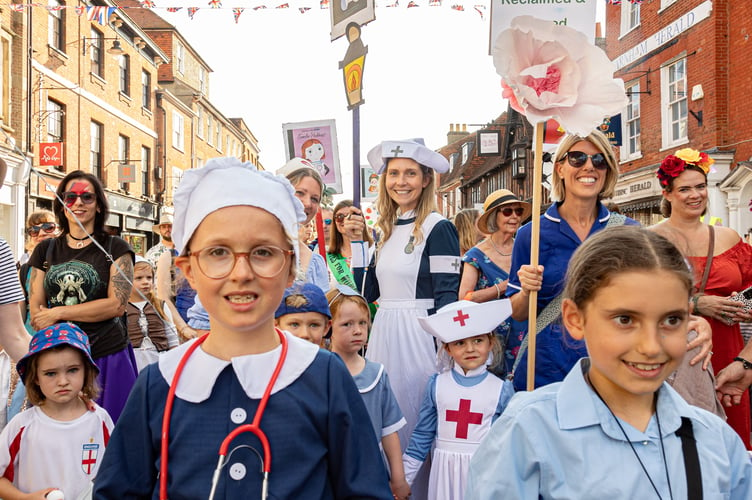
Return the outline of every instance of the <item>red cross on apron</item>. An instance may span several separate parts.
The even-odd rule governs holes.
[[[459,408],[458,410],[446,410],[446,420],[450,422],[457,422],[456,434],[455,437],[459,439],[467,439],[468,435],[468,429],[470,424],[482,424],[483,413],[470,412],[471,400],[465,399],[460,399]]]

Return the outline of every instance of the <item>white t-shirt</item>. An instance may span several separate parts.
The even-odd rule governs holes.
[[[88,411],[76,420],[64,422],[51,419],[38,407],[33,407],[15,416],[0,434],[0,470],[5,478],[11,481],[20,490],[27,493],[50,487],[57,487],[63,491],[66,498],[75,499],[86,489],[94,478],[101,462],[114,425],[107,411],[97,405],[94,412]]]

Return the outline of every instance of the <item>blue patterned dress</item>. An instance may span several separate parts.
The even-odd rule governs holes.
[[[522,337],[526,331],[525,322],[515,321],[510,317],[494,330],[502,345],[504,358],[492,371],[497,375],[503,377],[510,372],[521,343]],[[493,262],[485,253],[476,246],[466,252],[461,260],[477,269],[479,276],[474,290],[481,290],[504,282],[509,278],[509,274]]]

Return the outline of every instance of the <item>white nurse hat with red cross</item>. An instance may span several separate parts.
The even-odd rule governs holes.
[[[511,304],[508,298],[481,303],[477,303],[465,300],[461,300],[447,305],[439,309],[435,314],[417,319],[423,329],[444,343],[448,343],[475,336],[490,333],[510,316],[512,312]]]

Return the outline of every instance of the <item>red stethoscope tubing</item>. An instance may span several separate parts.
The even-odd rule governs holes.
[[[288,345],[285,335],[279,330],[275,329],[280,339],[281,351],[280,356],[262,397],[252,423],[240,426],[227,435],[220,446],[219,455],[225,457],[231,441],[239,434],[245,432],[251,432],[257,436],[261,442],[264,454],[263,469],[266,476],[271,470],[271,449],[267,438],[260,428],[260,423],[274,385],[280,373],[287,355]],[[161,438],[160,485],[160,500],[167,500],[168,452],[170,421],[177,383],[185,365],[193,353],[207,338],[209,333],[202,336],[187,349],[177,366],[167,396],[163,418]]]

